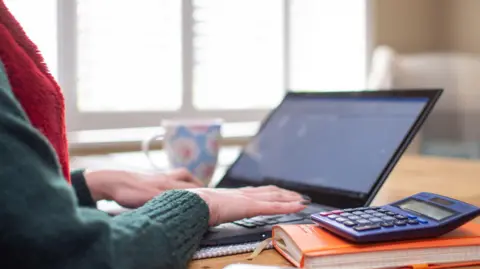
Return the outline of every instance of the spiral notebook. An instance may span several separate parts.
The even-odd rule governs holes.
[[[211,258],[231,255],[240,254],[251,252],[253,252],[266,241],[261,241],[257,242],[254,242],[241,244],[221,246],[215,246],[202,248],[196,251],[191,259],[195,260]],[[272,249],[273,247],[272,243],[268,242],[265,247],[262,247],[262,249]]]

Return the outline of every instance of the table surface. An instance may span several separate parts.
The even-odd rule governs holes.
[[[480,206],[480,191],[479,189],[480,161],[460,159],[431,157],[412,155],[405,155],[399,162],[387,181],[377,195],[373,203],[375,205],[383,205],[414,194],[421,191],[428,191],[456,198],[472,204]],[[288,262],[273,250],[268,250],[263,252],[257,257],[252,260],[246,260],[247,254],[192,261],[190,264],[190,269],[220,269],[230,264],[237,263],[244,263],[270,265],[291,266]],[[118,164],[122,161],[130,160],[129,164],[133,168],[132,163],[144,163],[144,156],[139,153],[127,153],[119,154],[107,155],[95,158],[91,157],[84,157],[74,158],[73,167],[77,167],[100,162],[105,164],[113,160]],[[223,149],[220,158],[220,166],[225,165],[235,158],[238,148],[233,149]]]

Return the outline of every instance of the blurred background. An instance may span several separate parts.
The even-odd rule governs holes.
[[[286,91],[354,91],[402,88],[432,87],[445,89],[443,96],[410,148],[408,153],[463,158],[480,158],[480,29],[480,0],[142,0],[5,0],[7,5],[24,27],[27,33],[39,46],[51,71],[60,83],[66,99],[70,150],[73,155],[138,149],[141,141],[153,133],[161,131],[161,119],[222,117],[227,123],[224,129],[225,141],[238,144],[248,141],[262,119],[281,99]]]

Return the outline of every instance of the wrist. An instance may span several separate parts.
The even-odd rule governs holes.
[[[201,189],[192,189],[186,190],[194,193],[204,201],[209,211],[209,226],[213,226],[216,224],[217,220],[216,216],[214,214],[213,204],[211,200],[211,198],[208,193],[208,189],[206,192],[205,190],[200,188]]]
[[[104,171],[89,171],[87,169],[84,173],[85,181],[90,191],[93,201],[108,200],[112,200],[112,198],[108,191],[110,184],[108,184],[109,178],[106,176]]]

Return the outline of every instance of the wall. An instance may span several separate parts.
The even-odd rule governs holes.
[[[445,33],[447,37],[447,48],[450,50],[469,53],[480,53],[480,29],[478,28],[480,25],[480,0],[442,0],[443,2],[445,19],[448,21],[448,28]]]
[[[392,47],[400,53],[411,53],[443,49],[444,45],[441,28],[443,28],[441,21],[441,14],[443,9],[443,5],[439,5],[439,0],[372,0],[373,22],[372,28],[374,41],[373,42],[374,46],[383,45],[388,45]]]
[[[463,52],[468,53],[480,53],[480,31],[478,27],[480,24],[480,0],[371,0],[373,11],[373,43],[374,47],[380,45],[389,45],[401,53],[411,53],[442,50]]]

